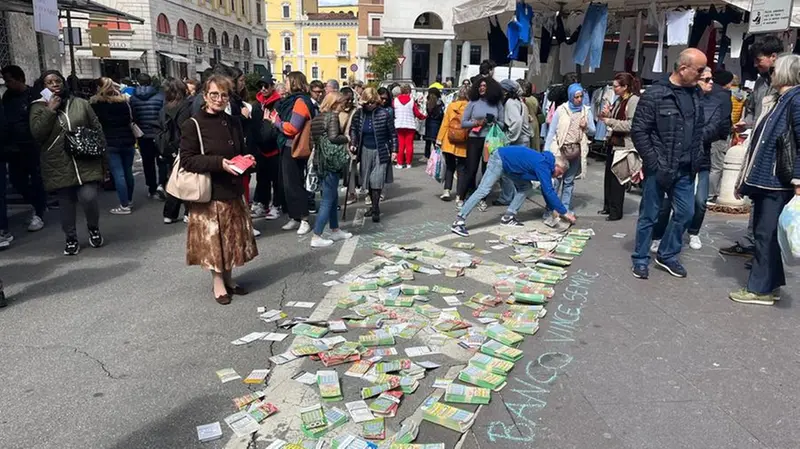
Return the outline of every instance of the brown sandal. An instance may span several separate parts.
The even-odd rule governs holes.
[[[228,305],[231,303],[232,299],[230,295],[226,294],[219,297],[215,297],[216,302],[221,305]]]

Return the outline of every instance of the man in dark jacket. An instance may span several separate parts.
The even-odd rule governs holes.
[[[139,85],[130,99],[134,120],[144,134],[139,140],[139,146],[143,168],[150,198],[166,199],[166,193],[164,189],[168,175],[168,170],[166,165],[160,157],[155,141],[159,128],[159,120],[160,112],[164,106],[164,95],[161,90],[152,85],[152,80],[150,76],[143,73],[137,77]]]
[[[43,216],[46,209],[46,194],[41,176],[40,151],[30,131],[29,116],[29,108],[32,102],[39,98],[39,94],[26,84],[24,71],[18,66],[11,65],[3,68],[1,72],[7,87],[7,91],[3,97],[2,101],[5,112],[7,125],[7,139],[3,139],[5,143],[4,149],[1,153],[3,167],[7,162],[10,181],[16,191],[23,196],[26,202],[33,206],[34,211],[28,226],[28,231],[33,232],[41,230],[44,226]],[[7,229],[5,200],[0,211],[1,216],[0,230]],[[5,183],[5,176],[1,176],[0,179]]]
[[[632,271],[635,277],[646,280],[649,275],[649,249],[662,200],[665,195],[670,199],[674,213],[659,247],[656,263],[675,277],[686,277],[686,271],[678,259],[682,244],[682,235],[694,212],[694,174],[698,171],[703,151],[703,111],[697,90],[697,83],[705,69],[707,62],[706,56],[697,48],[690,48],[681,52],[673,72],[668,79],[657,82],[646,90],[639,102],[632,124],[631,138],[642,159],[644,167],[643,174],[635,176],[634,182],[642,178],[643,190],[637,229]]]
[[[709,157],[711,166],[709,173],[709,202],[715,202],[719,192],[719,187],[724,166],[724,159],[730,146],[730,140],[728,139],[732,130],[732,114],[733,106],[731,89],[733,81],[733,74],[728,71],[716,71],[713,76],[713,88],[712,93],[718,100],[721,104],[722,109],[721,112],[723,123],[719,123],[721,127],[728,127],[726,135],[723,139],[713,141],[711,144]]]

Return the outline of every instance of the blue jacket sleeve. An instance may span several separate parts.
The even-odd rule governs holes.
[[[540,187],[547,206],[550,209],[556,210],[560,214],[566,214],[568,211],[561,201],[553,186],[551,173],[543,167],[540,166],[536,168],[536,173],[540,183]]]
[[[792,124],[795,136],[795,142],[800,142],[800,97],[794,96],[791,106]],[[795,162],[794,167],[794,173],[792,183],[795,186],[800,186],[800,163]],[[796,145],[797,152],[795,161],[800,160],[800,145]]]

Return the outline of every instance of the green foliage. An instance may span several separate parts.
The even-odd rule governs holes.
[[[377,48],[374,54],[368,59],[370,72],[371,71],[379,81],[385,80],[387,76],[393,72],[398,62],[397,59],[399,55],[396,47],[390,43],[385,43]]]
[[[258,83],[261,79],[261,75],[255,72],[251,72],[245,76],[245,80],[246,86],[248,93],[248,97],[247,101],[255,101],[255,96],[259,90]]]

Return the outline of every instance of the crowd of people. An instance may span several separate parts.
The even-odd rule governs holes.
[[[168,78],[158,87],[150,76],[141,73],[133,89],[102,77],[90,99],[75,94],[59,71],[45,71],[31,88],[21,68],[12,65],[1,69],[7,90],[0,104],[0,172],[34,209],[26,228],[33,233],[43,228],[49,193],[54,193],[66,242],[63,254],[73,256],[82,250],[76,223],[78,203],[85,214],[89,247],[103,246],[97,193],[108,170],[120,204],[108,212],[126,216],[134,212],[134,157],[139,147],[148,198],[163,201],[163,223],[188,222],[186,261],[212,272],[212,295],[220,305],[248,292],[233,279],[232,270],[257,256],[255,219],[289,218],[281,229],[303,235],[312,233],[311,248],[325,248],[353,236],[339,227],[340,189],[347,192],[344,201],[349,206],[363,196],[369,219],[381,221],[381,204],[396,171],[411,168],[416,135],[425,140],[424,162],[439,150],[443,159],[441,201],[456,201],[457,216],[450,230],[467,237],[466,219],[474,209],[488,210],[487,198],[497,183],[501,194],[490,204],[506,208],[499,221],[505,226],[522,227],[517,215],[526,198],[538,187],[546,202],[545,221],[550,224],[559,218],[576,223],[572,202],[576,181],[586,175],[586,161],[596,122],[608,129],[602,214],[609,222],[622,219],[626,188],[615,162],[632,155],[642,163],[626,177],[643,188],[631,271],[636,278],[648,279],[651,251],[658,265],[677,278],[688,275],[679,260],[685,233],[693,250],[703,247],[699,235],[707,206],[717,199],[725,153],[733,142],[748,135],[745,163],[735,192],[754,201],[747,236],[722,254],[752,256],[750,279],[745,290],[731,293],[731,300],[768,305],[779,299],[777,289],[785,283],[776,234],[778,214],[793,195],[800,194],[800,168],[775,169],[779,153],[786,151],[780,139],[800,138],[800,55],[782,55],[781,40],[768,36],[756,41],[751,50],[761,74],[746,102],[732,73],[708,69],[704,53],[691,48],[682,52],[670,76],[643,89],[631,73],[618,73],[613,80],[614,99],[593,112],[587,91],[574,76],[548,94],[548,110],[542,110],[534,86],[523,80],[494,80],[494,63],[484,60],[478,73],[449,95],[437,80],[420,99],[407,84],[376,88],[357,83],[342,88],[337,81],[309,81],[302,72],[290,72],[280,84],[269,75],[259,79],[256,92],[248,92],[243,71],[222,65],[205,71],[200,82]],[[9,230],[4,181],[0,196],[0,249],[14,240]],[[188,199],[182,187],[190,178],[200,197]]]

